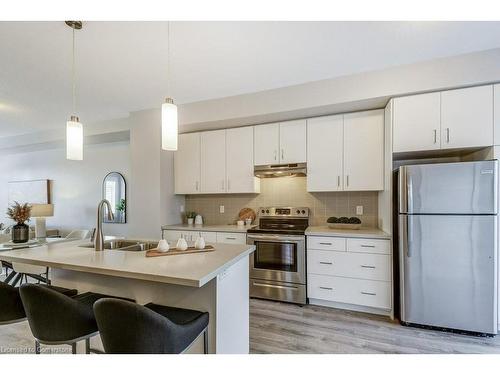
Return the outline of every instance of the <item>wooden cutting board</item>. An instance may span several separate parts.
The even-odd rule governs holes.
[[[204,249],[197,249],[194,247],[188,247],[188,249],[184,250],[179,250],[175,248],[171,248],[166,252],[162,252],[157,249],[157,248],[146,251],[146,257],[152,257],[167,256],[187,254],[201,253],[206,252],[210,252],[215,251],[214,247],[210,245],[206,245]]]
[[[247,219],[252,219],[252,223],[256,218],[256,214],[255,211],[251,208],[250,208],[247,207],[240,210],[238,216],[239,220],[243,220],[244,221]]]

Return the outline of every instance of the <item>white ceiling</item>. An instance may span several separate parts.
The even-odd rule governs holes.
[[[177,103],[185,103],[275,88],[471,52],[500,47],[500,22],[173,22],[171,26],[171,92]],[[132,111],[159,107],[166,94],[167,52],[167,28],[165,22],[84,22],[84,28],[77,32],[78,115],[84,124],[128,115]],[[71,112],[71,30],[62,22],[0,22],[0,137],[9,136],[63,127]]]

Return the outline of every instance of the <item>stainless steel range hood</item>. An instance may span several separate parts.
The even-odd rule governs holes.
[[[307,167],[306,163],[298,163],[294,164],[267,165],[254,166],[254,176],[261,178],[269,178],[290,176],[294,176],[298,177],[307,175]]]

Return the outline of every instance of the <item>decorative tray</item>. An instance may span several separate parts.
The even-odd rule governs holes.
[[[361,228],[361,224],[355,224],[337,223],[328,223],[328,227],[331,229],[337,229],[354,230],[358,230]]]
[[[151,249],[147,251],[146,252],[146,257],[152,257],[167,256],[187,254],[201,253],[206,252],[210,252],[215,251],[214,247],[210,245],[206,245],[204,249],[197,249],[193,246],[189,247],[185,250],[179,250],[175,248],[171,248],[166,252],[162,252],[158,250],[158,248]]]

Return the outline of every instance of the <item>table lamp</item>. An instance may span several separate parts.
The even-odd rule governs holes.
[[[35,238],[46,238],[46,217],[51,217],[54,213],[54,206],[51,204],[33,204],[31,211],[31,216],[36,218],[35,229]]]

